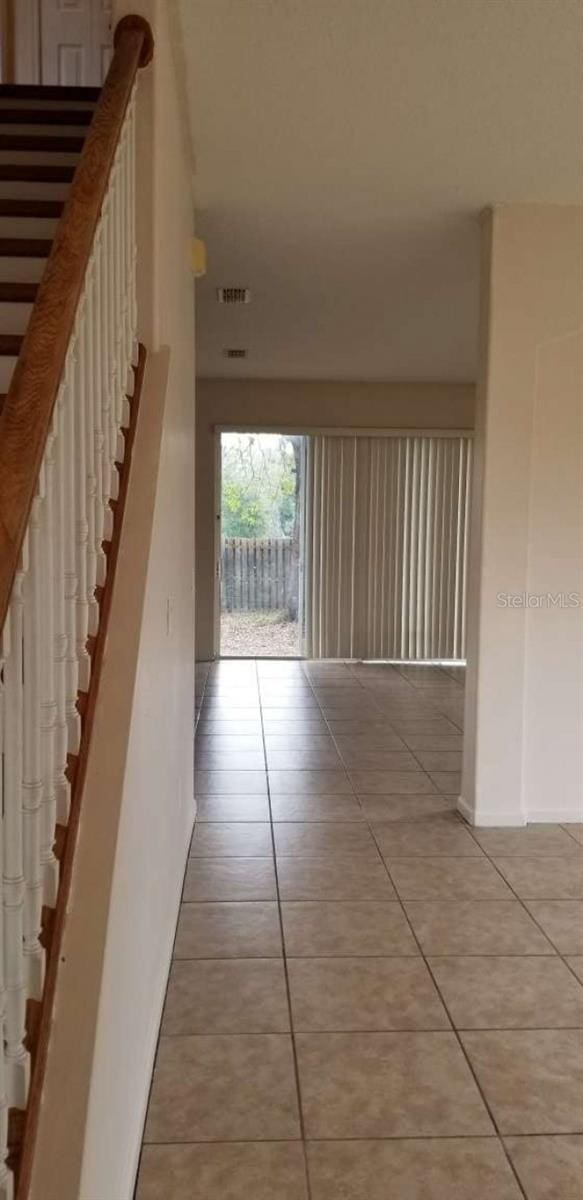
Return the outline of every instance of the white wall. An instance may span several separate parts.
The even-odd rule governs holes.
[[[140,325],[149,355],[84,798],[83,816],[60,972],[31,1200],[130,1200],[134,1181],[150,1078],[194,810],[193,785],[194,653],[193,649],[194,391],[193,279],[188,255],[193,222],[190,168],[177,111],[166,4],[156,2],[149,6],[131,4],[150,18],[156,38],[155,62],[141,75],[139,166]]]
[[[468,616],[469,636],[464,769],[460,808],[476,824],[520,824],[526,821],[583,821],[583,607],[553,607],[546,594],[577,593],[583,606],[583,208],[571,206],[510,206],[497,208],[486,218],[484,232],[484,320],[476,424],[476,465]],[[501,594],[519,599],[501,603]]]

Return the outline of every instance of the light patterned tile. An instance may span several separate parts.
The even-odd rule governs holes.
[[[420,955],[416,944],[400,905],[396,902],[371,901],[307,902],[283,902],[282,913],[286,951],[289,957],[360,957],[365,956]]]
[[[583,1130],[583,1030],[527,1030],[463,1032],[459,1035],[502,1135],[569,1133]]]
[[[344,770],[323,769],[319,770],[315,769],[311,770],[299,770],[269,771],[269,787],[272,795],[282,795],[289,794],[293,795],[344,794],[352,794],[353,790],[349,780]]]
[[[308,857],[323,858],[329,855],[366,856],[374,862],[378,860],[378,852],[373,838],[366,824],[354,822],[275,822],[274,827],[275,848],[277,857]]]
[[[532,899],[583,899],[583,854],[576,856],[526,858],[501,856],[496,856],[495,863],[502,874],[520,898],[527,900]]]
[[[276,898],[276,887],[274,863],[272,857],[233,857],[212,859],[189,859],[186,873],[183,897],[184,901],[259,900],[271,900]]]
[[[482,899],[486,900],[511,899],[512,893],[495,869],[487,859],[471,858],[420,857],[415,858],[391,860],[390,874],[398,893],[404,900],[441,899]]]
[[[173,1035],[288,1032],[290,1024],[283,962],[281,958],[247,958],[216,960],[174,960],[171,969],[161,1030],[161,1035]]]
[[[284,1034],[247,1035],[161,1037],[154,1072],[144,1142],[239,1141],[297,1139],[300,1133],[291,1038]]]
[[[190,850],[191,857],[269,857],[272,852],[271,826],[268,822],[209,822],[196,824]]]
[[[313,1200],[521,1200],[521,1193],[499,1142],[494,1138],[461,1138],[401,1139],[366,1141],[309,1142],[307,1147]]]
[[[450,1022],[428,970],[422,958],[289,958],[288,969],[293,1025],[296,1031],[334,1031],[431,1030],[450,1029]]]
[[[224,1143],[172,1145],[145,1145],[141,1159],[136,1200],[276,1200],[308,1200],[303,1149],[299,1142],[250,1142]]]
[[[429,964],[455,1026],[462,1029],[531,1029],[583,1027],[583,989],[561,959],[556,956],[493,956],[483,957],[475,956],[429,958]]]
[[[576,1200],[583,1196],[583,1136],[558,1136],[550,1137],[506,1137],[505,1143],[512,1162],[529,1200]]]
[[[182,903],[180,910],[174,952],[174,958],[193,959],[209,958],[277,957],[282,955],[280,928],[277,902],[220,902],[216,903]]]
[[[349,858],[338,856],[330,856],[324,859],[285,857],[278,858],[278,875],[281,900],[387,900],[395,898],[395,892],[381,859],[374,861],[366,857]]]
[[[425,955],[554,955],[554,948],[517,900],[439,900],[405,901],[406,912]]]
[[[583,900],[533,900],[525,902],[526,907],[556,948],[562,954],[583,954]]]
[[[379,771],[349,768],[349,776],[355,792],[360,795],[391,794],[401,795],[408,794],[419,795],[435,792],[436,788],[428,776],[422,771],[413,769],[405,771]]]
[[[493,1127],[455,1035],[447,1032],[397,1033],[298,1033],[296,1037],[302,1103],[307,1137],[321,1139],[493,1135]]]

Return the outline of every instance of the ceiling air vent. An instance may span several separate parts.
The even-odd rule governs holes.
[[[241,348],[226,348],[223,350],[223,354],[226,358],[233,359],[242,359],[246,358],[248,353],[247,349]]]
[[[220,304],[230,305],[241,304],[248,304],[251,299],[250,289],[243,287],[219,287],[217,290],[217,299]]]

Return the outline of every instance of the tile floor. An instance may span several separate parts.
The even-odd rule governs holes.
[[[471,831],[455,814],[462,744],[463,672],[459,669],[262,661],[224,662],[201,669],[196,781],[199,810],[187,871],[146,1127],[136,1200],[519,1200],[583,1200],[583,826]]]

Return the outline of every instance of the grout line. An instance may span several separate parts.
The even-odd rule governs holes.
[[[419,941],[413,928],[403,903],[392,878],[386,862],[383,858],[380,848],[370,822],[363,813],[370,835],[373,839],[387,875],[394,890],[395,896],[427,970],[429,971],[452,1029],[443,1031],[448,1034],[452,1031],[455,1037],[473,1078],[486,1110],[489,1115],[499,1143],[522,1195],[526,1199],[526,1195],[502,1138],[496,1121],[484,1094],[451,1016],[450,1012],[431,970]],[[327,719],[322,713],[334,742],[334,738]],[[347,777],[352,788],[352,781],[347,771]],[[362,809],[360,800],[357,796],[359,805]],[[356,796],[354,787],[353,791]]]
[[[536,953],[527,955],[499,954],[460,954],[426,955],[410,921],[405,903],[394,884],[389,863],[383,857],[373,829],[373,822],[366,817],[361,803],[361,796],[357,794],[346,765],[337,744],[337,737],[330,728],[330,723],[343,718],[329,718],[325,714],[315,689],[317,686],[319,691],[326,686],[325,675],[313,681],[308,674],[305,663],[300,663],[300,672],[316,701],[317,709],[312,710],[319,715],[319,720],[323,722],[327,732],[325,736],[329,737],[341,759],[339,767],[317,768],[306,768],[307,770],[342,770],[352,791],[343,795],[356,799],[364,822],[365,822],[387,875],[396,893],[382,903],[398,904],[419,952],[418,955],[287,955],[283,931],[282,908],[278,874],[278,863],[274,837],[274,820],[271,806],[271,792],[269,786],[269,773],[267,768],[266,738],[270,736],[266,732],[263,713],[263,701],[261,696],[261,678],[256,661],[255,670],[259,693],[261,736],[265,761],[265,772],[267,778],[267,796],[269,808],[272,850],[275,874],[281,942],[282,943],[283,966],[286,982],[290,1028],[297,1090],[301,1135],[304,1144],[304,1158],[308,1190],[310,1188],[309,1167],[305,1150],[306,1141],[336,1141],[340,1139],[330,1138],[306,1139],[295,1034],[302,1031],[295,1030],[292,1011],[287,959],[305,959],[322,958],[322,959],[347,958],[356,961],[360,958],[404,958],[418,960],[420,955],[428,971],[451,1025],[451,1029],[419,1030],[418,1032],[441,1032],[451,1034],[453,1032],[493,1125],[494,1133],[488,1135],[449,1135],[450,1138],[460,1139],[464,1137],[496,1137],[500,1143],[513,1176],[523,1197],[525,1192],[505,1145],[505,1137],[501,1133],[492,1110],[486,1098],[470,1059],[460,1037],[461,1032],[472,1032],[494,1031],[502,1032],[508,1029],[512,1032],[534,1032],[541,1029],[553,1029],[558,1031],[565,1031],[570,1028],[578,1028],[569,1026],[529,1027],[524,1026],[493,1026],[490,1025],[482,1028],[472,1027],[470,1031],[463,1027],[456,1027],[451,1017],[450,1011],[431,968],[429,959],[447,959],[448,958],[516,958],[516,959],[532,958],[537,960],[543,958],[552,959],[560,957],[580,986],[581,982],[565,959],[568,957],[558,949],[537,919],[528,909],[524,899],[520,897],[513,886],[504,876],[491,855],[481,846],[471,826],[463,821],[460,822],[469,831],[481,855],[476,856],[452,855],[452,856],[437,856],[446,861],[451,858],[467,862],[488,860],[508,889],[508,897],[494,899],[476,897],[478,902],[483,899],[484,903],[508,903],[518,901],[527,918],[530,919],[542,934],[549,948],[549,954]],[[420,763],[415,750],[406,743],[406,736],[402,735],[395,729],[386,714],[377,702],[374,692],[366,687],[355,673],[354,666],[343,664],[347,671],[347,676],[365,692],[391,731],[397,736],[418,764],[421,770],[431,780],[429,773]],[[429,705],[435,713],[436,717],[445,715],[441,712],[438,703],[424,699],[421,688],[411,694],[415,694],[415,698],[422,705]],[[324,903],[353,903],[345,898],[326,897],[326,900],[296,900],[294,904],[307,904]],[[390,1141],[392,1138],[345,1138],[341,1141]],[[244,901],[207,901],[208,902],[193,901],[189,903],[240,903]],[[577,900],[577,897],[562,897],[550,896],[548,900]],[[458,901],[456,897],[443,897],[445,903],[449,902],[453,907]],[[378,1030],[383,1033],[416,1032],[413,1030]],[[286,725],[285,708],[290,705],[282,705],[281,724]],[[402,857],[415,860],[420,857],[434,857],[430,853],[423,856],[404,855]],[[455,721],[449,716],[445,718],[454,727],[454,731],[459,731]],[[428,793],[430,798],[441,797],[442,793],[437,790],[435,793]],[[520,1134],[516,1137],[542,1136],[540,1131],[536,1134]],[[413,1136],[397,1140],[428,1140]],[[348,709],[346,719],[357,720]],[[447,1140],[447,1136],[434,1135],[435,1140]],[[538,896],[531,898],[534,902],[548,898]],[[543,860],[550,857],[557,857],[557,854],[539,856]],[[330,824],[332,826],[338,822],[319,822],[324,825]],[[583,849],[576,838],[572,837],[572,841]],[[297,703],[298,708],[302,707],[300,694]],[[305,1031],[314,1033],[328,1032],[323,1030]],[[321,860],[332,856],[322,854],[319,857]],[[308,742],[313,735],[308,733],[305,735]],[[374,1029],[361,1031],[366,1033],[374,1033]],[[561,1136],[560,1134],[551,1133],[544,1136]],[[422,827],[423,818],[416,818]],[[247,903],[262,903],[262,901],[247,901]],[[347,1033],[359,1032],[355,1030],[344,1031]],[[267,676],[263,682],[271,682]],[[335,1030],[329,1032],[338,1033],[343,1031]],[[270,707],[269,701],[264,705],[268,708]],[[401,822],[395,821],[396,828]],[[374,768],[354,768],[365,770]],[[269,961],[279,961],[276,958]],[[363,718],[365,723],[368,718]],[[433,814],[428,814],[429,819]],[[412,685],[406,681],[412,689]],[[304,856],[298,856],[300,860]],[[280,1139],[270,1139],[270,1140],[280,1140]]]
[[[570,974],[581,987],[581,980],[577,975],[568,961],[568,957],[577,957],[572,955],[566,955],[559,950],[536,917],[528,908],[524,899],[520,896],[511,883],[507,880],[491,855],[485,849],[483,852],[487,860],[510,890],[514,899],[518,902],[528,918],[535,924],[555,953],[554,957],[559,957]],[[550,897],[528,897],[534,903],[541,900],[545,902],[560,902],[566,898]],[[467,826],[468,830],[479,846],[479,842],[474,833],[474,827]],[[556,855],[534,856],[544,862],[546,858],[558,857]],[[567,902],[571,899],[576,903],[578,899],[574,898],[567,898]]]
[[[431,1134],[414,1135],[399,1134],[386,1137],[377,1137],[373,1136],[361,1137],[356,1136],[340,1138],[334,1137],[329,1138],[321,1137],[308,1138],[306,1144],[318,1143],[359,1142],[377,1142],[381,1143],[395,1141],[417,1142],[422,1141],[458,1141],[462,1140],[492,1142],[498,1140],[495,1134],[459,1134],[453,1135]],[[187,1142],[183,1141],[161,1142],[152,1141],[144,1144],[150,1146],[180,1145],[189,1146],[196,1145],[210,1147],[224,1144],[237,1145],[249,1145],[249,1141],[241,1138],[226,1138],[218,1142],[212,1142],[195,1140]],[[568,1137],[581,1137],[579,1133],[571,1133],[567,1134],[548,1131],[542,1133],[506,1134],[502,1137],[522,1140],[549,1137],[563,1138]],[[298,1144],[302,1139],[260,1138],[260,1144]]]
[[[527,1200],[526,1193],[523,1188],[517,1173],[512,1163],[492,1108],[488,1102],[475,1070],[453,1020],[449,1007],[446,1002],[441,989],[434,974],[406,910],[404,903],[401,899],[388,867],[385,861],[385,869],[400,903],[401,909],[410,931],[417,945],[425,966],[429,973],[451,1025],[451,1031],[454,1035],[475,1083],[476,1087],[491,1121],[504,1155],[521,1191],[522,1196]],[[374,830],[370,829],[371,835],[375,837]]]
[[[344,1036],[355,1034],[391,1035],[404,1033],[417,1034],[449,1035],[458,1031],[462,1033],[569,1032],[581,1032],[582,1025],[547,1026],[543,1025],[530,1026],[502,1025],[472,1026],[462,1025],[452,1026],[438,1025],[426,1025],[422,1027],[410,1025],[383,1026],[379,1028],[356,1026],[313,1027],[294,1030],[297,1034],[314,1035],[336,1034]],[[249,1038],[261,1038],[272,1035],[280,1036],[289,1034],[291,1030],[287,1027],[267,1030],[230,1030],[210,1035],[201,1031],[188,1034],[180,1033],[163,1033],[164,1040],[182,1037],[200,1037],[217,1036],[221,1037],[242,1036]],[[260,961],[279,962],[280,958],[260,959],[222,959],[172,960],[176,961],[211,962],[255,962]],[[408,961],[420,962],[419,956],[409,956]],[[324,961],[343,961],[343,957]],[[321,961],[318,957],[309,961]]]
[[[309,1175],[305,1128],[302,1100],[298,1057],[291,999],[291,993],[285,943],[277,856],[276,852],[270,789],[266,747],[262,705],[258,671],[256,665],[256,672],[257,682],[260,694],[260,717],[262,730],[264,759],[269,811],[269,817],[274,867],[278,915],[282,952],[282,961],[285,981],[290,1037],[292,1050],[298,1109],[298,1118],[303,1150],[304,1171],[307,1195],[307,1200],[311,1200],[311,1189]]]

